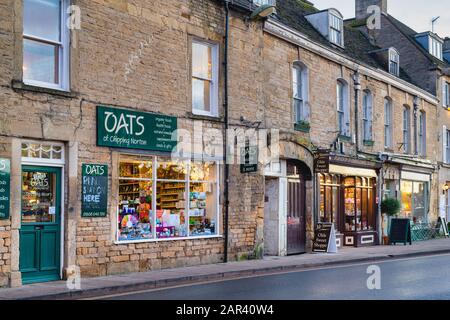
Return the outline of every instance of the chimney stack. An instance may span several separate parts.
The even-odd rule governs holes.
[[[356,19],[366,19],[369,15],[367,12],[368,7],[374,5],[380,7],[381,13],[386,13],[387,15],[387,0],[355,0],[355,15]]]

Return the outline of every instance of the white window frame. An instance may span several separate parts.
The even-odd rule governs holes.
[[[293,63],[292,72],[292,93],[294,116],[294,123],[298,123],[301,121],[309,122],[309,112],[308,107],[309,105],[308,100],[309,88],[309,84],[308,77],[309,79],[308,68],[302,63],[298,61]],[[295,77],[294,73],[296,73],[297,77],[300,81],[300,96],[295,94],[295,87],[299,84],[294,81]],[[296,109],[296,102],[301,102],[301,114],[299,115]]]
[[[70,0],[60,0],[61,2],[60,22],[61,22],[60,28],[61,38],[59,42],[30,35],[28,35],[23,32],[23,39],[26,39],[42,43],[51,44],[59,47],[58,56],[58,76],[59,84],[50,83],[46,82],[23,78],[23,83],[28,85],[45,88],[63,91],[70,91],[70,31],[66,23],[68,16],[67,11],[70,5]],[[24,41],[22,41],[22,51],[24,47]]]
[[[408,106],[404,106],[403,109],[403,148],[405,153],[410,153],[411,151],[411,114],[410,109]]]
[[[29,157],[21,156],[22,162],[27,163],[29,163],[45,165],[51,166],[52,165],[64,165],[65,163],[65,148],[63,143],[47,141],[38,141],[28,140],[25,140],[21,141],[21,155],[23,150],[22,145],[25,144],[29,145],[32,144],[41,145],[39,146],[45,145],[49,145],[52,147],[56,146],[61,148],[61,158],[59,159],[49,158],[51,159],[45,158],[40,157],[42,156],[36,157]]]
[[[441,60],[443,60],[443,43],[434,37],[430,35],[429,38],[429,50],[430,54],[437,58]]]
[[[276,0],[253,0],[253,3],[258,6],[265,5],[276,5]]]
[[[373,96],[370,90],[366,90],[364,91],[363,100],[363,141],[373,141]]]
[[[329,41],[332,43],[342,47],[344,46],[344,35],[343,18],[334,13],[330,12],[329,15]],[[340,24],[337,26],[332,22],[336,22]]]
[[[349,99],[348,86],[346,81],[342,79],[339,79],[336,84],[337,92],[337,117],[339,136],[349,137],[351,136],[350,129]],[[342,93],[340,89],[340,88],[342,88]]]
[[[153,235],[153,239],[127,240],[119,240],[119,227],[117,222],[119,214],[119,205],[116,209],[115,226],[115,239],[113,240],[116,245],[135,243],[161,242],[170,241],[189,240],[198,239],[219,238],[223,237],[221,231],[221,221],[222,217],[220,205],[220,171],[221,167],[219,161],[210,160],[215,163],[215,180],[214,184],[216,189],[215,199],[216,203],[215,207],[216,209],[215,215],[216,221],[216,233],[212,235],[208,235],[190,236],[189,223],[189,211],[190,201],[186,200],[185,215],[187,227],[187,237],[159,238],[156,237],[156,212],[154,212],[152,217]],[[152,181],[153,186],[152,195],[152,208],[156,208],[156,184],[161,181],[180,182],[185,183],[186,189],[185,193],[190,191],[190,182],[201,183],[210,183],[210,181],[196,180],[190,180],[190,164],[195,160],[179,159],[176,160],[188,162],[186,176],[184,180],[175,180],[159,179],[157,176],[158,158],[166,158],[163,156],[147,155],[145,156],[152,159],[152,178],[126,178],[119,175],[112,182],[119,184],[119,180],[129,180]],[[120,170],[121,157],[138,157],[143,155],[141,155],[121,153],[116,170]],[[185,199],[189,199],[189,194],[187,194]],[[117,194],[119,192],[117,188]]]
[[[398,77],[400,72],[400,56],[398,52],[394,49],[391,48],[389,51],[389,72],[394,75]]]
[[[426,147],[427,149],[426,142],[426,132],[427,128],[426,123],[426,114],[423,110],[419,112],[418,125],[418,152],[420,156],[426,156]]]
[[[443,82],[442,97],[443,106],[446,108],[449,108],[450,106],[450,83],[444,80]]]
[[[218,115],[219,93],[219,44],[200,40],[196,39],[192,39],[191,44],[191,68],[191,109],[193,114],[206,116],[217,117]],[[211,48],[212,70],[212,79],[201,78],[194,76],[192,68],[193,64],[193,57],[192,48],[194,44],[197,44],[207,46]],[[193,79],[195,78],[201,80],[210,82],[210,111],[207,111],[196,109],[193,104],[192,87]]]
[[[386,149],[392,149],[393,147],[393,126],[392,122],[393,112],[393,105],[392,100],[388,99],[390,98],[385,98],[384,101],[384,145]]]

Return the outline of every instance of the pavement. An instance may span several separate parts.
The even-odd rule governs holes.
[[[0,289],[0,300],[25,299],[77,299],[116,294],[150,289],[163,288],[209,281],[216,281],[282,272],[309,269],[327,266],[335,266],[363,262],[382,261],[410,257],[416,257],[450,253],[450,239],[439,239],[421,242],[414,242],[412,246],[408,245],[382,246],[359,248],[343,248],[336,254],[308,254],[284,257],[266,257],[261,260],[253,260],[205,265],[136,273],[81,279],[81,288],[72,290],[68,289],[66,281],[57,281],[27,285],[17,288]]]

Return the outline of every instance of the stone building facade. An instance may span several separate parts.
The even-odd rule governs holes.
[[[61,33],[60,53],[61,71],[56,77],[63,86],[57,88],[26,79],[42,76],[29,70],[34,59],[44,54],[25,46],[41,41],[40,37],[29,33],[25,21],[30,18],[23,1],[4,0],[0,4],[0,104],[4,111],[0,117],[0,159],[10,160],[9,216],[0,221],[0,287],[69,277],[79,268],[82,276],[97,276],[223,262],[225,255],[225,169],[221,147],[210,153],[194,147],[208,144],[209,134],[195,134],[201,127],[224,138],[225,120],[225,61],[226,9],[223,1],[203,0],[138,1],[112,0],[49,1],[81,9],[81,25]],[[346,49],[334,46],[319,35],[305,17],[317,11],[308,1],[287,0],[278,4],[278,14],[266,20],[249,20],[254,5],[237,0],[230,5],[228,53],[228,125],[239,139],[242,130],[279,130],[278,141],[280,160],[258,164],[257,172],[243,173],[240,164],[229,165],[228,260],[259,258],[264,254],[283,255],[310,251],[317,222],[334,222],[337,228],[346,228],[344,220],[326,221],[327,213],[322,216],[320,176],[314,173],[314,155],[320,148],[329,149],[334,177],[339,177],[343,189],[345,177],[364,177],[364,194],[369,194],[372,223],[365,229],[372,244],[380,242],[379,200],[386,189],[383,176],[391,173],[391,180],[401,181],[402,170],[429,177],[429,220],[436,220],[438,189],[435,166],[441,157],[439,145],[438,98],[403,78],[391,75],[368,53],[373,47],[354,29],[345,29]],[[197,164],[189,158],[184,168],[182,155],[170,160],[171,153],[159,146],[136,148],[126,147],[115,140],[102,144],[100,127],[119,114],[128,119],[155,119],[169,122],[193,139],[185,141],[201,159]],[[426,152],[420,157],[399,152],[403,139],[401,108],[406,105],[426,113]],[[306,110],[302,121],[297,121],[293,103],[293,67],[298,67],[307,74]],[[106,199],[106,210],[97,217],[86,217],[86,191],[90,180]],[[364,89],[373,93],[372,138],[365,142],[361,129]],[[209,88],[216,96],[208,101],[211,110],[197,111],[199,102],[192,85],[210,82]],[[346,135],[339,134],[337,83],[346,87]],[[392,142],[390,150],[384,146],[384,105],[387,96],[392,103]],[[100,174],[87,176],[86,164],[106,171],[106,184],[101,184]],[[209,58],[205,67],[193,61],[194,52],[204,59],[205,47]],[[356,233],[353,244],[364,244],[364,233]],[[351,236],[341,229],[341,246]],[[356,86],[353,76],[357,70],[360,81]],[[172,195],[168,192],[171,188],[184,190]],[[164,206],[164,202],[177,202],[176,207]],[[47,193],[38,199],[35,195],[43,190]],[[418,138],[410,131],[411,143]],[[153,132],[152,138],[159,138],[160,132]],[[199,223],[195,217],[208,216]],[[351,167],[351,172],[343,172],[343,167]],[[230,144],[239,152],[238,147],[234,141]]]

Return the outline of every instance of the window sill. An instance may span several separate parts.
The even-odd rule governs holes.
[[[205,120],[219,122],[224,122],[224,118],[220,116],[209,115],[197,114],[191,112],[187,112],[187,117],[192,119],[199,120]]]
[[[373,140],[364,140],[363,142],[364,146],[373,147],[375,143]]]
[[[298,123],[294,124],[294,130],[296,131],[308,133],[310,132],[310,124],[308,123]]]
[[[209,235],[207,236],[198,236],[186,237],[168,238],[154,239],[134,240],[114,241],[115,246],[116,245],[129,244],[140,243],[145,243],[164,242],[171,241],[192,240],[210,239],[219,238],[223,238],[223,236],[221,235]]]
[[[338,139],[344,142],[351,142],[352,138],[349,136],[341,135],[340,134],[338,138],[340,138]]]
[[[56,89],[49,88],[43,87],[27,84],[22,81],[18,80],[13,80],[11,84],[12,88],[15,90],[23,91],[27,91],[39,93],[44,93],[59,96],[70,98],[74,98],[78,97],[78,93]]]

